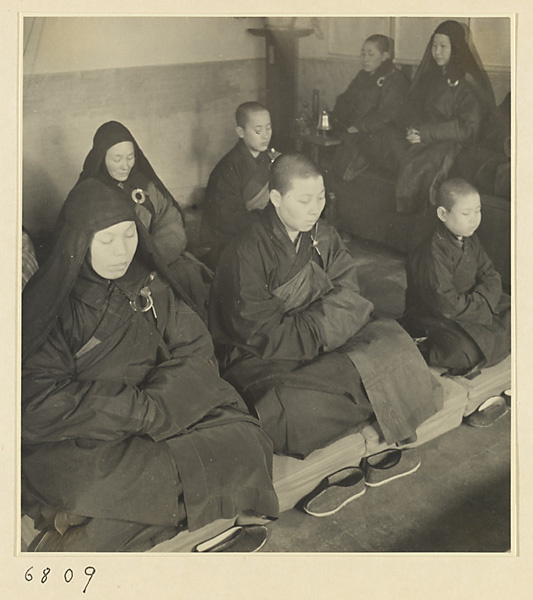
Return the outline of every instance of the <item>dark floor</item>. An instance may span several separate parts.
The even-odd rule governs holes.
[[[269,538],[261,552],[504,552],[510,550],[510,433],[511,417],[509,413],[489,428],[478,429],[463,425],[421,447],[422,465],[416,473],[377,488],[367,488],[366,494],[349,504],[336,514],[326,518],[314,518],[296,509],[283,513],[279,520],[269,525]],[[404,256],[378,245],[354,239],[347,244],[359,267],[359,281],[362,293],[374,302],[378,314],[395,317],[402,313],[405,287]]]

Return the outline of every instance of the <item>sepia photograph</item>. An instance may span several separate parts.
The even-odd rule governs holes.
[[[14,536],[9,542],[27,589],[98,594],[99,558],[133,559],[145,569],[173,557],[223,573],[275,557],[311,559],[323,569],[333,560],[484,557],[509,561],[520,555],[517,522],[516,181],[517,43],[521,24],[515,11],[485,12],[477,5],[425,11],[420,2],[417,12],[324,12],[196,14],[170,13],[23,11],[17,14],[18,110],[11,126],[18,130],[18,171],[15,245],[16,413],[14,453]]]
[[[511,17],[434,17],[24,17],[22,322],[22,551],[33,552],[506,552],[511,550],[510,503],[511,316],[510,305],[511,109]]]

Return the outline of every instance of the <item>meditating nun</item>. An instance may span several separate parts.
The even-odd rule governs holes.
[[[335,130],[340,133],[343,143],[337,151],[331,166],[332,173],[344,181],[350,181],[371,165],[387,169],[393,166],[394,155],[390,153],[391,148],[388,131],[398,120],[408,93],[409,79],[393,64],[394,52],[394,41],[389,37],[379,34],[374,34],[366,39],[361,49],[361,69],[345,91],[337,97],[332,117]]]
[[[400,134],[404,142],[395,148],[400,150],[400,168],[396,185],[397,207],[398,212],[419,212],[434,204],[439,183],[446,179],[458,153],[476,141],[484,128],[489,127],[495,108],[494,96],[490,81],[480,61],[476,59],[467,42],[465,29],[459,22],[450,20],[442,23],[436,28],[430,39],[411,86],[404,121],[405,129]]]
[[[26,286],[23,295],[22,430],[22,507],[42,531],[29,550],[48,551],[141,551],[177,534],[181,529],[196,530],[217,519],[249,514],[276,517],[279,505],[271,481],[272,445],[235,390],[219,377],[209,333],[187,296],[171,278],[172,287],[166,279],[167,268],[151,250],[152,240],[129,197],[119,186],[88,178],[80,182],[68,196],[53,252]]]
[[[223,254],[215,274],[210,304],[210,327],[218,348],[224,377],[236,387],[258,417],[264,430],[272,439],[275,453],[303,457],[376,419],[387,443],[400,445],[415,440],[417,427],[440,408],[440,386],[434,382],[422,357],[409,335],[395,321],[373,318],[373,304],[360,294],[355,263],[335,229],[319,218],[324,207],[325,193],[323,177],[315,164],[303,154],[285,154],[276,159],[271,170],[270,202],[261,215],[238,239],[233,240]]]

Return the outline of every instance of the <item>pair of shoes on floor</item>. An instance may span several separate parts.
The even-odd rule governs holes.
[[[387,449],[387,450],[363,459],[362,467],[348,467],[340,470],[326,477],[304,501],[303,510],[314,517],[325,517],[334,514],[351,502],[364,494],[367,486],[376,487],[412,473],[419,468],[421,463],[418,451],[414,450]]]
[[[258,551],[266,543],[268,534],[266,525],[248,525],[246,526],[235,526],[208,540],[197,545],[194,549],[195,552],[219,552],[250,553]]]
[[[492,396],[485,401],[472,413],[465,418],[465,422],[472,427],[482,428],[491,426],[496,421],[507,413],[508,409],[506,398],[502,395],[500,396]],[[510,395],[509,397],[509,404],[510,402]]]

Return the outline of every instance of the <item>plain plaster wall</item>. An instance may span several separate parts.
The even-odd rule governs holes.
[[[263,58],[264,54],[264,42],[247,33],[246,28],[260,26],[259,18],[207,17],[52,17],[40,18],[26,17],[24,24],[24,75],[133,67]]]

